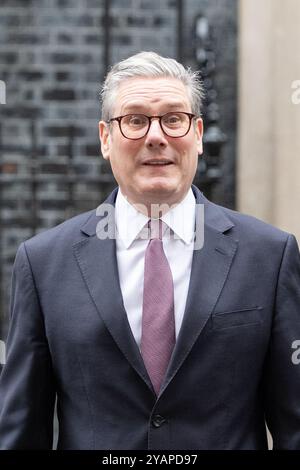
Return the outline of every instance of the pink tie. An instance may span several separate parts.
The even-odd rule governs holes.
[[[160,388],[168,366],[175,343],[174,295],[173,280],[172,275],[168,261],[164,252],[162,238],[163,224],[164,230],[168,227],[161,221],[151,219],[149,222],[151,231],[151,236],[145,254],[143,306],[142,327],[141,352],[147,370],[155,391],[158,396]]]

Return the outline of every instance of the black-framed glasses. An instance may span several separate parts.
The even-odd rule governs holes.
[[[194,114],[185,112],[169,112],[160,116],[149,116],[142,114],[129,114],[112,118],[107,122],[117,121],[119,125],[120,131],[125,138],[132,140],[137,140],[146,136],[151,126],[152,119],[158,119],[162,130],[167,136],[175,138],[184,137],[190,130],[192,119],[196,117]]]

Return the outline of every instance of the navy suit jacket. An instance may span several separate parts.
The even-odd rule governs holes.
[[[12,283],[11,320],[7,344],[7,362],[1,374],[0,387],[0,449],[48,449],[52,447],[53,412],[56,394],[59,425],[58,449],[267,449],[265,420],[272,434],[275,449],[300,449],[300,364],[293,360],[295,341],[300,340],[300,260],[298,247],[294,237],[256,219],[216,205],[208,201],[196,187],[192,186],[197,204],[204,204],[205,216],[204,245],[201,250],[194,251],[189,289],[183,322],[160,394],[156,397],[129,325],[121,294],[117,266],[115,240],[101,240],[95,235],[99,218],[94,211],[80,215],[21,244],[16,257]],[[105,202],[114,205],[117,187]]]

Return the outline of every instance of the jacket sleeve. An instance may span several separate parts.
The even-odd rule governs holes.
[[[15,449],[51,449],[53,437],[53,419],[55,396],[54,381],[50,354],[46,336],[44,322],[32,272],[26,251],[24,242],[18,249],[13,270],[11,300],[11,317],[6,349],[6,363],[0,375],[0,450]]]
[[[265,399],[266,421],[272,436],[274,449],[283,449],[300,450],[300,363],[296,360],[297,354],[295,347],[300,346],[300,257],[296,239],[289,234],[283,255],[277,283],[275,308],[265,378],[265,388],[266,392]]]

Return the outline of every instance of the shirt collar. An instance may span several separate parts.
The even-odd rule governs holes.
[[[173,208],[162,216],[162,220],[172,229],[177,238],[179,238],[184,241],[185,244],[189,244],[194,240],[195,230],[196,201],[191,188],[190,188],[184,199],[178,204]]]
[[[140,212],[132,205],[128,201],[119,188],[115,205],[115,219],[118,239],[122,241],[127,250],[133,242],[139,235],[144,228],[150,218]],[[184,199],[178,204],[162,216],[162,219],[174,233],[175,237],[181,239],[185,244],[189,244],[194,240],[195,218],[196,202],[191,188],[190,188]]]

